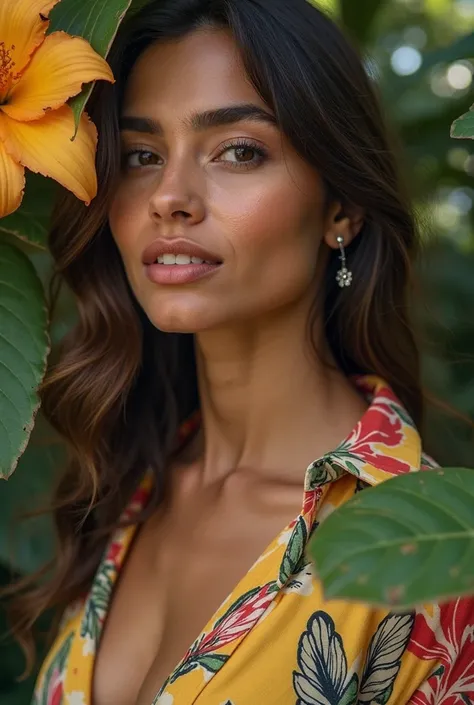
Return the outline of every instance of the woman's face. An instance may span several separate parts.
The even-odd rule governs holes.
[[[122,113],[122,173],[108,217],[134,295],[153,325],[164,331],[194,333],[244,323],[313,301],[315,281],[323,264],[322,246],[326,225],[322,182],[317,172],[301,159],[274,123],[272,113],[249,82],[234,41],[225,30],[199,30],[180,40],[151,46],[138,60],[128,82]],[[153,257],[153,243],[159,240],[164,252],[173,254],[177,239],[185,239],[184,248],[195,245],[205,249],[221,264],[208,268],[160,264],[149,266],[143,263],[145,250]],[[221,109],[243,106],[239,114],[241,118],[252,105],[254,114],[238,120],[236,114],[223,113]]]

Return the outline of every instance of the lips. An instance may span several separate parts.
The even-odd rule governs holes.
[[[166,254],[183,255],[188,255],[191,257],[196,257],[213,264],[222,264],[222,259],[214,253],[210,252],[194,242],[183,238],[177,239],[160,238],[156,240],[144,251],[142,259],[144,265],[150,265],[155,264],[158,258]]]

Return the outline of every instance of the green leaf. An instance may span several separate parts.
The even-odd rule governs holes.
[[[51,22],[49,32],[61,30],[73,35],[84,37],[101,56],[106,58],[108,54],[119,27],[131,5],[132,0],[82,0],[62,0],[53,10],[50,15]],[[87,84],[83,89],[81,93],[69,102],[73,110],[77,130],[80,118],[93,88],[93,84]]]
[[[19,209],[7,217],[0,219],[0,231],[14,236],[34,245],[45,249],[51,214],[57,187],[56,182],[34,173],[26,172],[26,185],[24,198]]]
[[[453,122],[451,129],[451,137],[459,139],[474,139],[474,105],[470,111],[466,113]]]
[[[446,468],[413,473],[397,477],[357,495],[329,516],[320,526],[309,546],[309,552],[315,562],[327,599],[348,598],[386,607],[411,608],[421,603],[436,600],[443,600],[474,593],[474,469]]]
[[[19,249],[8,244],[0,242],[0,446],[0,477],[8,478],[14,470],[20,456],[24,452],[34,424],[34,420],[39,404],[37,389],[44,376],[49,348],[49,340],[47,332],[48,319],[41,282],[31,262]]]

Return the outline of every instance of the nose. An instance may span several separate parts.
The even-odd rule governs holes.
[[[205,216],[205,206],[203,197],[196,185],[196,181],[202,181],[204,177],[198,180],[192,172],[192,168],[189,164],[180,166],[167,164],[161,172],[159,182],[152,193],[149,202],[149,214],[152,219],[162,224],[180,221],[190,225],[201,222]]]

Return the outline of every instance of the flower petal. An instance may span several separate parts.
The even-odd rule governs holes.
[[[3,141],[6,149],[13,159],[33,171],[52,178],[71,191],[88,205],[97,194],[97,178],[95,166],[95,154],[97,142],[97,130],[86,114],[81,117],[79,128],[75,140],[71,140],[75,130],[73,112],[67,104],[57,110],[48,112],[43,118],[29,122],[17,122],[0,111],[0,137]]]
[[[12,60],[16,63],[13,70],[16,75],[23,70],[27,64],[31,55],[42,42],[49,24],[47,20],[49,13],[59,0],[0,0],[0,37],[7,51],[11,51]]]
[[[0,219],[15,211],[20,206],[23,196],[23,192],[25,185],[24,167],[14,161],[12,157],[8,154],[2,141],[0,141]]]
[[[83,84],[98,80],[115,81],[112,72],[108,64],[91,46],[86,40],[80,37],[72,37],[64,32],[56,32],[47,36],[32,58],[19,82],[11,89],[7,103],[0,108],[11,117],[21,121],[35,120],[43,116],[47,109],[55,109],[61,106],[71,97],[79,93]]]

